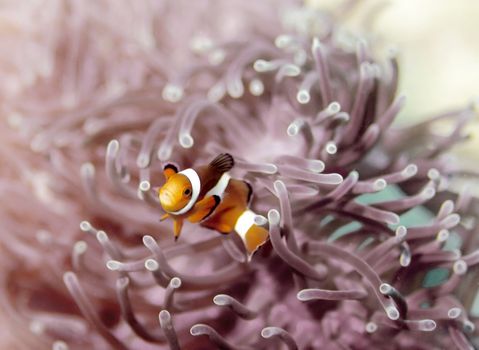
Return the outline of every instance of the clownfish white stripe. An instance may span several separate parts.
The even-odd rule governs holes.
[[[216,185],[205,194],[205,197],[216,195],[222,199],[225,191],[228,185],[231,178],[231,177],[228,173],[224,173],[218,181]]]
[[[189,211],[193,206],[196,202],[199,196],[201,188],[201,182],[199,177],[196,171],[190,168],[184,170],[178,173],[187,177],[189,180],[192,186],[192,194],[190,199],[186,206],[179,210],[174,212],[171,212],[171,214],[180,215],[185,213]]]
[[[250,228],[254,225],[255,221],[256,214],[252,211],[248,209],[247,208],[240,216],[237,220],[234,229],[240,236],[245,243],[246,241],[246,234]]]

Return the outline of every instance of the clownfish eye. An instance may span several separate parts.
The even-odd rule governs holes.
[[[191,190],[188,188],[184,190],[184,195],[189,196],[191,194]]]

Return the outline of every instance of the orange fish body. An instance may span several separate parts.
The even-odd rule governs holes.
[[[255,225],[254,220],[255,215],[248,207],[252,192],[251,186],[244,181],[231,178],[228,172],[234,165],[234,160],[230,154],[219,154],[209,165],[186,169],[180,172],[173,166],[169,164],[165,166],[164,171],[166,182],[159,190],[160,203],[166,212],[162,219],[170,217],[174,220],[174,227],[175,239],[179,238],[184,219],[222,233],[227,234],[234,231],[241,237],[250,258],[255,251],[268,240],[268,231],[262,227]]]

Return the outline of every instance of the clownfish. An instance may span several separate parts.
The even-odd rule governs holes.
[[[247,182],[231,178],[228,172],[234,165],[234,158],[229,154],[225,153],[217,156],[208,165],[191,168],[180,171],[172,164],[165,164],[163,171],[166,181],[164,185],[158,189],[158,194],[161,205],[166,214],[161,217],[161,221],[171,217],[174,222],[174,233],[175,241],[179,238],[182,228],[185,219],[192,223],[198,223],[204,227],[212,229],[224,234],[235,232],[241,237],[250,260],[254,252],[268,240],[268,230],[254,223],[255,213],[249,209],[249,204],[252,194],[252,188]]]

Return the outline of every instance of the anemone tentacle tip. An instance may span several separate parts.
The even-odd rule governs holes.
[[[261,330],[261,336],[264,338],[270,338],[275,334],[274,327],[266,327]]]
[[[52,350],[69,350],[69,347],[66,342],[65,342],[61,340],[56,340],[52,345]]]
[[[171,318],[171,313],[170,315],[169,311],[165,310],[161,310],[159,313],[159,317],[160,321],[164,321],[162,322],[169,321]]]
[[[365,327],[366,332],[369,333],[373,333],[377,331],[378,327],[376,323],[372,322],[368,322]]]
[[[147,259],[144,264],[145,268],[149,271],[155,271],[159,269],[159,265],[157,261],[153,259]]]
[[[90,230],[91,228],[91,224],[87,221],[81,221],[80,225],[80,229],[85,232]]]
[[[156,242],[152,236],[148,235],[144,235],[142,238],[142,241],[145,246],[151,246],[151,245],[156,243]]]
[[[117,261],[113,260],[110,260],[106,262],[106,265],[109,270],[116,271],[120,269],[121,267],[121,263]]]
[[[400,314],[397,308],[392,306],[389,306],[386,310],[387,316],[392,320],[398,320],[400,316]]]
[[[139,185],[139,189],[144,192],[146,192],[150,190],[151,186],[150,182],[146,180],[142,180],[144,181],[141,181]]]
[[[169,283],[172,287],[173,288],[178,289],[176,288],[180,288],[182,284],[182,280],[178,277],[173,277],[170,281],[170,283]]]
[[[120,145],[118,141],[119,140],[113,139],[111,140],[110,140],[107,146],[107,154],[116,155],[117,152],[119,151]]]
[[[279,210],[274,209],[270,209],[268,213],[268,221],[273,225],[278,225],[280,221],[280,215],[278,211]]]
[[[221,306],[227,305],[229,304],[228,300],[228,296],[223,294],[217,294],[213,299],[213,301],[216,305]]]

